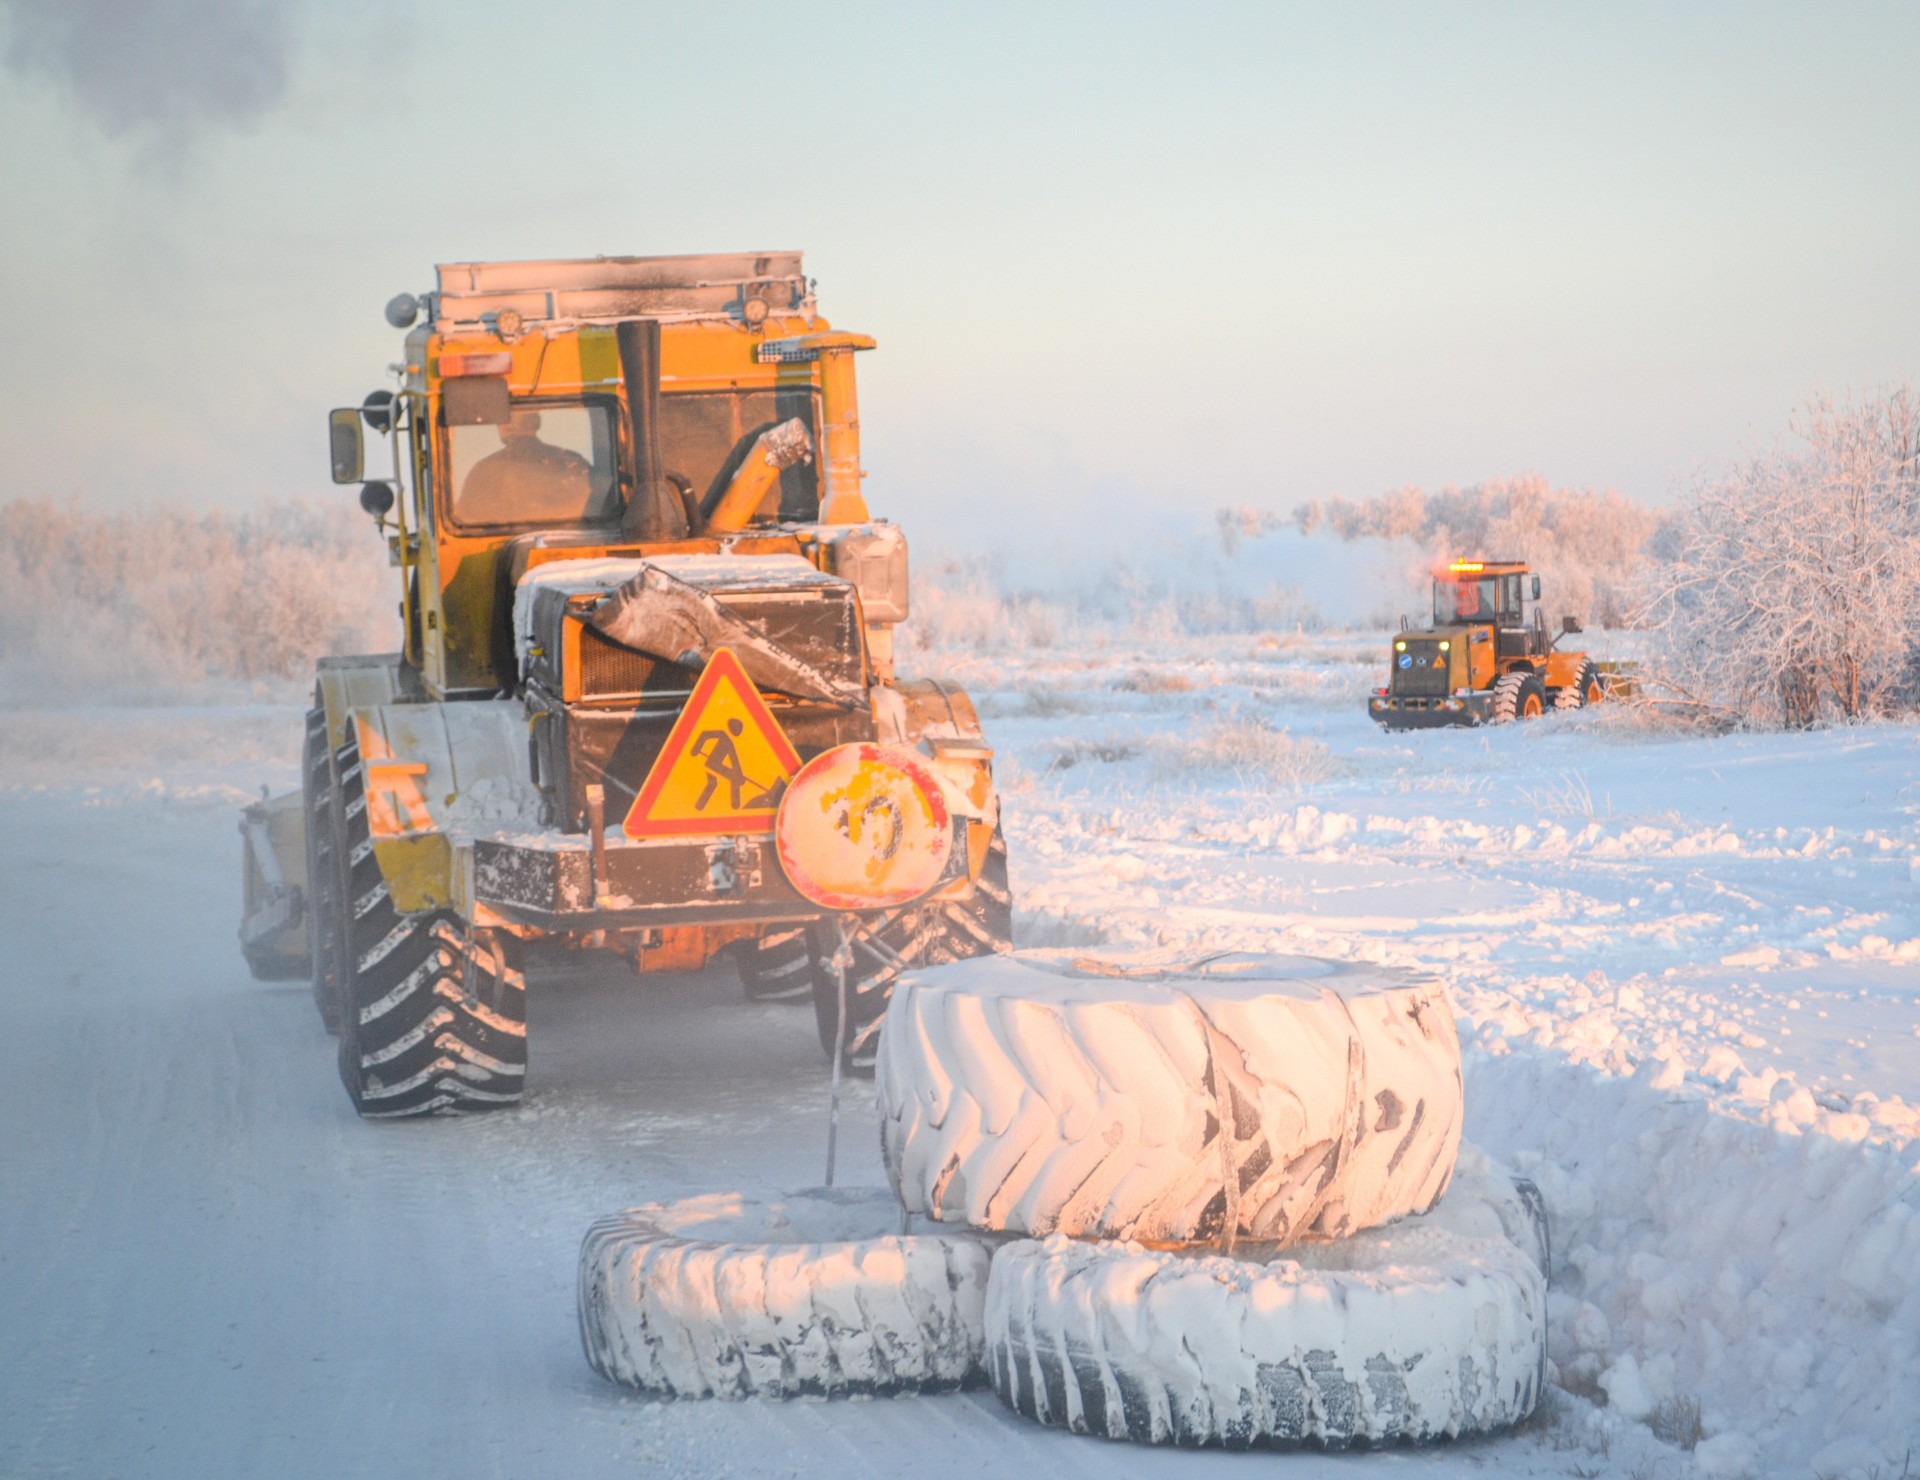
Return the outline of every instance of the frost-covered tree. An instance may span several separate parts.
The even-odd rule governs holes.
[[[319,504],[280,500],[239,515],[165,508],[111,511],[45,498],[0,502],[0,693],[165,694],[208,678],[254,681],[305,677],[320,653],[382,650],[398,644],[397,582],[369,520],[348,499]]]
[[[1664,637],[1650,685],[1657,698],[1744,723],[1814,724],[1826,715],[1854,719],[1912,705],[1920,672],[1920,395],[1905,384],[1850,405],[1816,397],[1796,419],[1791,440],[1695,484],[1656,550],[1654,595],[1642,614]]]

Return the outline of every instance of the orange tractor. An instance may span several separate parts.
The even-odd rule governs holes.
[[[1541,582],[1523,562],[1456,560],[1434,576],[1431,627],[1404,626],[1394,639],[1387,686],[1376,689],[1368,701],[1369,716],[1389,730],[1494,724],[1539,717],[1549,709],[1576,709],[1601,701],[1608,693],[1602,670],[1585,652],[1559,650],[1559,639],[1582,630],[1574,617],[1563,617],[1560,633],[1551,638],[1539,602]]]
[[[893,632],[909,615],[907,545],[900,527],[871,514],[862,487],[854,356],[875,344],[822,318],[797,251],[441,265],[434,293],[396,297],[386,318],[401,333],[395,386],[330,416],[333,481],[356,484],[399,572],[398,651],[320,659],[299,792],[258,804],[246,814],[244,952],[257,976],[309,977],[355,1109],[378,1117],[499,1108],[520,1101],[527,1061],[525,948],[614,951],[641,972],[695,970],[725,950],[753,999],[812,998],[824,1049],[858,1067],[872,1060],[891,983],[905,968],[1011,949],[1011,904],[990,745],[963,690],[896,672]]]

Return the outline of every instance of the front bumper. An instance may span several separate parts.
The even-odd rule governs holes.
[[[586,835],[552,831],[465,839],[455,845],[456,891],[461,912],[471,919],[486,911],[509,922],[551,932],[752,924],[823,918],[826,912],[802,897],[784,875],[771,835],[706,836],[635,840],[608,834],[604,851],[604,877],[597,880],[593,846]],[[968,892],[966,819],[955,818],[956,837],[947,874],[933,892],[941,898]]]
[[[1417,698],[1376,694],[1368,697],[1369,716],[1388,730],[1481,726],[1489,722],[1492,715],[1493,694],[1490,690],[1432,698]]]

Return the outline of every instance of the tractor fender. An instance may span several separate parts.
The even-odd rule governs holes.
[[[977,881],[999,819],[998,797],[992,782],[993,748],[984,740],[980,721],[971,699],[961,687],[933,679],[916,679],[874,687],[871,696],[878,740],[913,747],[928,756],[945,789],[950,811],[968,820],[969,878]]]
[[[316,665],[316,704],[325,711],[328,754],[335,753],[346,740],[346,725],[354,709],[390,703],[402,697],[404,690],[400,654],[321,658]]]
[[[1566,651],[1554,650],[1547,655],[1544,674],[1545,685],[1550,689],[1567,687],[1576,684],[1588,656],[1584,651]]]
[[[360,704],[349,711],[365,773],[367,818],[374,854],[395,909],[403,914],[450,907],[471,918],[470,892],[461,889],[454,867],[454,838],[507,829],[538,829],[540,796],[533,783],[525,710],[517,700]]]

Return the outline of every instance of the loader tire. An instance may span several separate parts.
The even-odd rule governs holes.
[[[338,1063],[340,1075],[355,1108],[365,1118],[387,1118],[500,1109],[517,1104],[522,1096],[526,1066],[525,982],[520,941],[503,931],[469,928],[449,910],[404,914],[395,909],[373,851],[366,812],[366,795],[356,736],[350,723],[346,742],[335,752],[335,837],[347,868],[337,931],[342,982]]]
[[[1540,718],[1546,709],[1546,691],[1540,678],[1531,672],[1517,671],[1501,676],[1494,685],[1491,709],[1491,722],[1497,724]]]
[[[674,1397],[776,1398],[934,1392],[984,1384],[984,1306],[993,1239],[968,1231],[905,1232],[899,1206],[885,1188],[819,1188],[763,1199],[725,1193],[628,1210],[593,1224],[582,1245],[578,1291],[579,1326],[587,1361],[602,1376],[649,1393]]]
[[[1455,1020],[1443,986],[1432,977],[1396,969],[1288,956],[1224,956],[1183,969],[1130,971],[1101,961],[993,958],[903,976],[888,1010],[876,1077],[883,1163],[905,1209],[940,1220],[1007,1232],[1181,1241],[1235,1236],[1279,1242],[1336,1238],[1431,1206],[1448,1183],[1462,1126],[1461,1062]]]
[[[909,907],[861,919],[852,944],[853,962],[848,969],[845,1064],[862,1077],[873,1073],[887,1007],[896,981],[908,970],[1012,951],[1012,910],[1006,845],[1002,831],[996,825],[972,897]],[[817,1026],[823,1051],[831,1060],[839,1012],[837,979],[830,961],[838,940],[828,927],[815,927],[813,988]]]
[[[756,939],[742,942],[734,948],[734,958],[745,994],[750,1000],[768,1002],[806,1002],[812,1000],[817,963],[808,927],[801,923],[778,924]]]
[[[1590,660],[1582,663],[1574,684],[1553,690],[1552,701],[1555,711],[1579,709],[1600,702],[1604,697],[1604,690],[1597,668]]]
[[[332,760],[324,708],[317,705],[306,716],[302,768],[302,780],[307,881],[307,901],[312,993],[323,1024],[330,1034],[338,1034],[340,1018],[340,926],[338,908],[341,885],[332,806],[333,782]]]
[[[1059,1236],[1010,1244],[996,1253],[989,1282],[986,1317],[989,1372],[996,1392],[1013,1409],[1043,1424],[1131,1442],[1232,1448],[1366,1445],[1472,1436],[1509,1427],[1531,1414],[1545,1384],[1546,1278],[1530,1251],[1507,1236],[1493,1204],[1516,1204],[1523,1194],[1496,1168],[1476,1180],[1463,1160],[1462,1174],[1433,1212],[1336,1242],[1223,1256],[1205,1249],[1149,1250],[1138,1244],[1086,1243]]]

